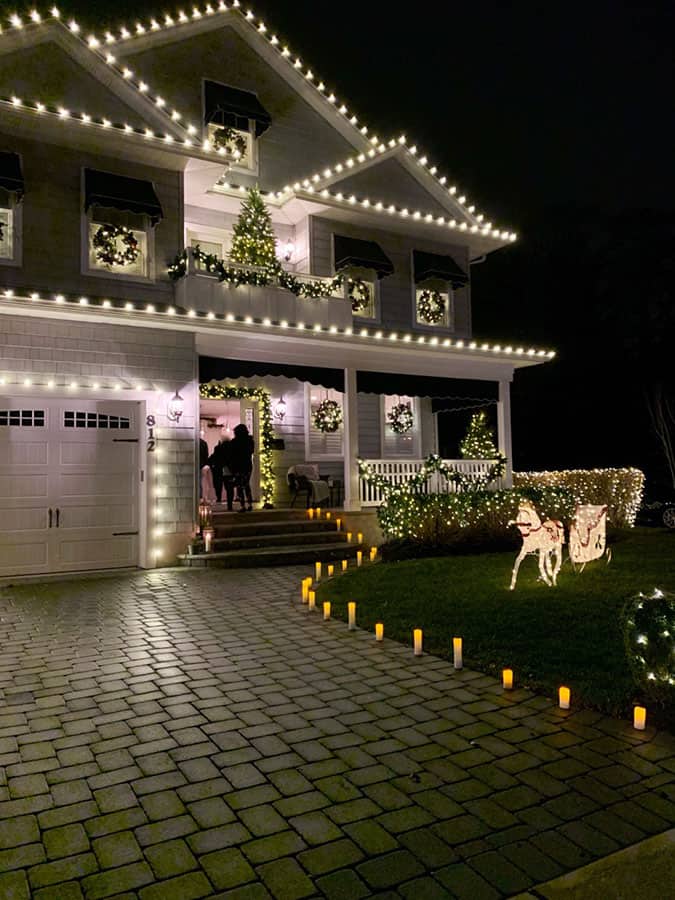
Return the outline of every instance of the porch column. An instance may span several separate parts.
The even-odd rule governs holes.
[[[513,481],[513,470],[512,447],[510,390],[510,382],[502,379],[499,383],[499,398],[497,408],[498,446],[499,451],[507,457],[506,470],[503,481],[505,487],[511,488]]]
[[[344,368],[344,375],[344,506],[345,510],[360,510],[359,480],[357,459],[358,451],[358,414],[356,370],[351,368]]]

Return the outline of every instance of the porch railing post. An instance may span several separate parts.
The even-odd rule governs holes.
[[[512,446],[510,390],[510,382],[502,379],[499,383],[499,399],[497,407],[498,433],[498,439],[499,451],[507,458],[506,469],[503,479],[504,487],[511,488],[513,483],[513,469]]]
[[[352,368],[344,368],[344,509],[349,510],[357,510],[361,508],[359,478],[357,456],[358,458],[358,408],[356,370]]]

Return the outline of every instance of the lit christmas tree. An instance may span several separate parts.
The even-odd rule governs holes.
[[[246,199],[242,203],[239,219],[233,230],[233,239],[229,260],[239,264],[264,268],[269,276],[277,274],[281,268],[275,250],[276,241],[271,222],[271,217],[258,188],[254,187],[248,190]]]
[[[493,430],[488,423],[486,412],[482,410],[472,415],[466,434],[460,444],[460,452],[463,459],[496,459],[499,454],[494,442],[494,435]]]

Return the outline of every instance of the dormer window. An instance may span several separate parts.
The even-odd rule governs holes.
[[[334,261],[334,270],[344,275],[346,279],[346,295],[351,304],[354,318],[375,320],[379,320],[379,283],[380,279],[393,273],[394,269],[392,263],[376,242],[363,240],[336,234],[333,237]]]
[[[454,330],[454,291],[468,284],[468,277],[451,257],[414,250],[413,255],[413,267],[415,287],[414,292],[414,321],[417,326]]]
[[[271,117],[260,102],[256,94],[226,85],[206,80],[204,84],[204,108],[205,138],[230,164],[232,168],[257,173],[258,165],[257,140],[271,124]]]
[[[11,265],[21,265],[20,241],[21,231],[20,225],[21,213],[21,201],[24,191],[24,184],[20,159],[17,153],[0,152],[0,264]]]

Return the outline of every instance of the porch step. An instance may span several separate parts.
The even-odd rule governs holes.
[[[248,521],[253,522],[270,522],[296,520],[303,520],[310,521],[306,510],[302,509],[292,509],[288,508],[265,510],[255,510],[241,514],[237,506],[234,511],[229,511],[224,507],[220,507],[216,506],[213,510],[212,515],[212,520],[214,524],[244,518]],[[325,511],[322,517],[319,521],[325,521]]]
[[[253,530],[253,534],[250,530],[244,535],[228,535],[224,537],[216,537],[213,541],[214,552],[224,552],[268,547],[289,546],[305,546],[310,545],[320,547],[329,544],[343,544],[348,546],[346,533],[333,531],[318,531],[286,532],[282,533]]]
[[[214,552],[207,554],[183,555],[179,557],[182,566],[193,567],[247,568],[311,564],[317,561],[327,562],[340,560],[346,558],[351,560],[355,559],[357,550],[365,548],[356,544],[333,543],[320,546],[283,546],[255,548],[225,552]]]
[[[299,534],[314,535],[319,538],[323,535],[328,534],[337,535],[336,524],[332,521],[311,521],[304,519],[269,521],[265,520],[251,520],[248,513],[226,520],[213,518],[213,525],[216,538],[244,537],[252,535],[294,535]]]

